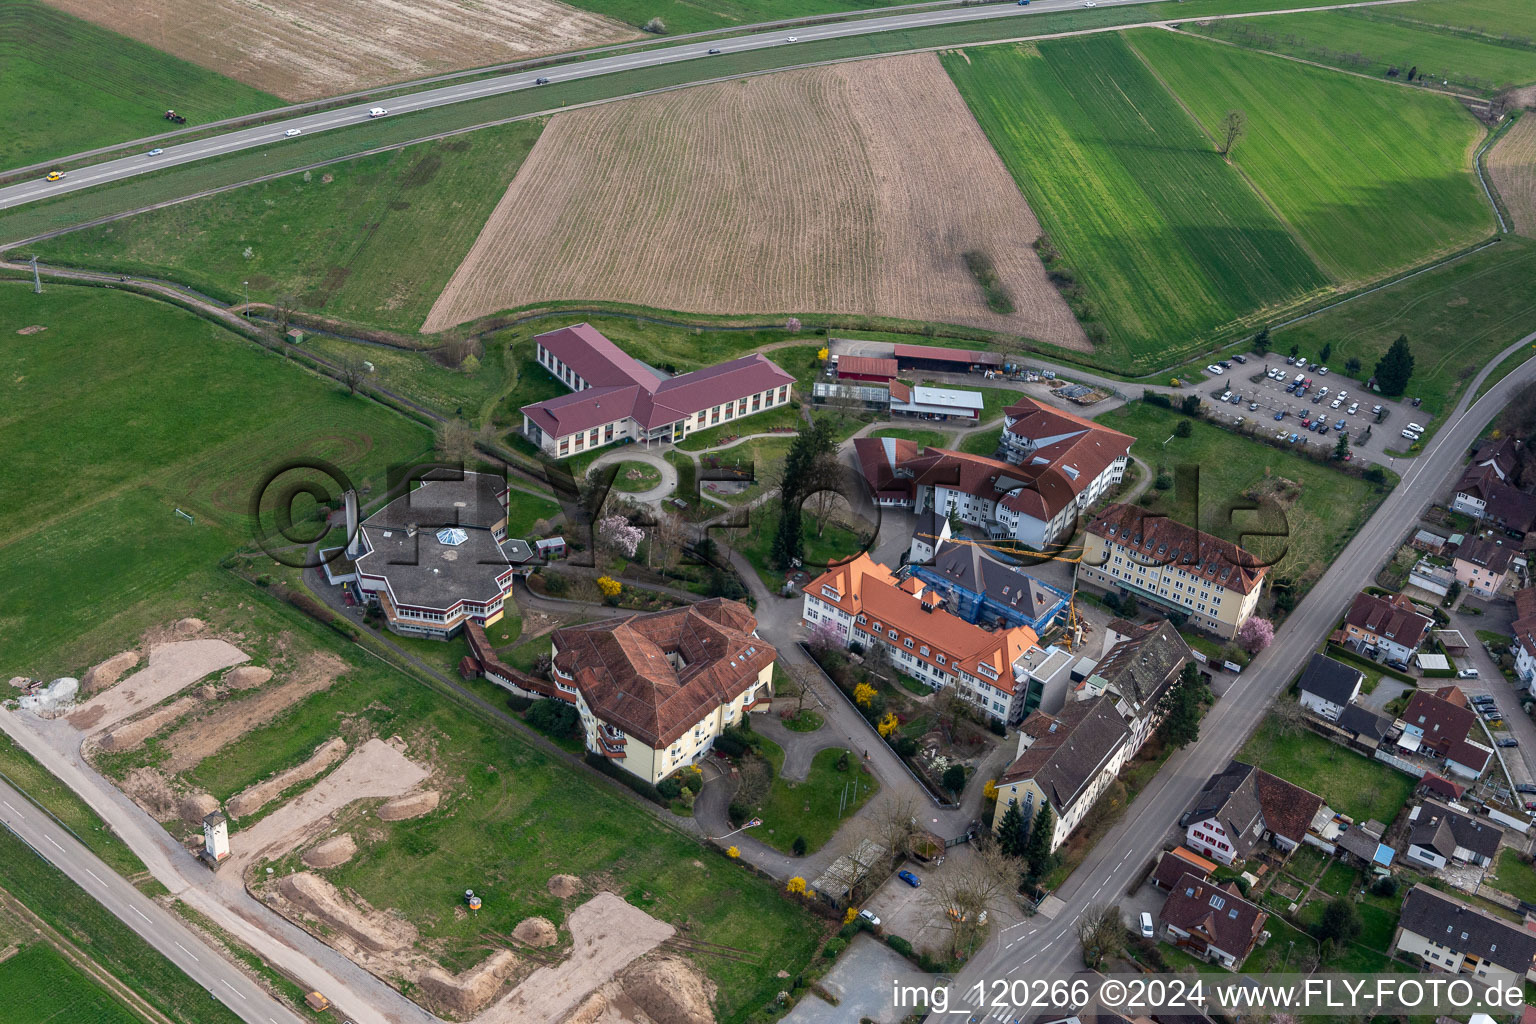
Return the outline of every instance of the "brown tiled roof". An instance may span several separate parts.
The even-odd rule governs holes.
[[[1174,565],[1209,583],[1246,594],[1261,584],[1268,567],[1259,564],[1256,557],[1237,545],[1157,513],[1153,513],[1134,505],[1112,503],[1104,508],[1087,527],[1088,532],[1132,550],[1147,564]]]
[[[893,355],[898,360],[918,360],[951,362],[964,365],[981,364],[992,366],[1001,365],[1002,359],[998,353],[992,352],[940,347],[898,344],[894,346]]]
[[[1465,791],[1465,787],[1435,773],[1425,772],[1421,778],[1420,785],[1425,790],[1442,796],[1452,800],[1459,800]]]
[[[1244,899],[1235,883],[1223,885],[1186,873],[1175,885],[1160,913],[1159,919],[1195,936],[1241,961],[1252,948],[1267,921],[1267,913],[1256,905]]]
[[[1409,598],[1399,593],[1388,598],[1369,594],[1362,591],[1355,596],[1346,620],[1348,624],[1376,637],[1389,639],[1410,649],[1417,649],[1434,623],[1430,617],[1421,613]]]
[[[757,622],[746,605],[717,597],[680,608],[560,628],[551,635],[557,651],[554,666],[570,678],[596,718],[642,740],[654,749],[668,747],[711,711],[742,694],[776,658],[775,648],[753,634]],[[682,668],[675,668],[669,656],[681,659]]]
[[[907,403],[911,401],[912,390],[910,385],[900,381],[893,380],[888,384],[889,394],[892,401],[896,402]]]
[[[1515,642],[1524,648],[1532,657],[1536,657],[1536,586],[1522,588],[1514,594],[1515,613],[1516,617],[1511,626],[1511,632]]]
[[[1459,954],[1471,954],[1494,963],[1522,977],[1536,968],[1536,933],[1517,924],[1503,920],[1420,883],[1411,889],[1404,902],[1399,923],[1404,930],[1440,944]]]
[[[1451,699],[1423,691],[1415,692],[1401,717],[1407,725],[1423,730],[1423,745],[1439,753],[1443,756],[1456,744],[1464,741],[1475,722],[1475,715],[1466,705],[1465,698],[1456,687],[1441,688]]]
[[[1154,881],[1163,889],[1171,889],[1187,874],[1202,880],[1207,879],[1216,869],[1216,864],[1182,847],[1178,847],[1162,854],[1153,874]]]
[[[1262,770],[1255,770],[1255,782],[1266,829],[1299,844],[1305,836],[1313,819],[1324,803],[1321,797]]]
[[[897,361],[893,358],[868,357],[864,356],[841,356],[837,365],[837,373],[840,378],[847,375],[878,376],[888,378],[896,377],[898,370]]]
[[[1071,498],[1085,489],[1119,458],[1127,456],[1135,438],[1100,425],[1084,418],[1025,397],[1003,410],[1009,421],[1007,432],[1017,437],[1035,439],[1038,445],[1029,452],[1021,469],[1035,471],[1028,478],[1035,490],[1019,492],[1004,503],[1009,507],[1048,520],[1066,504],[1058,494],[1063,488]],[[1033,502],[1026,496],[1037,492],[1045,503]]]
[[[1507,571],[1511,558],[1517,549],[1501,544],[1480,536],[1473,536],[1464,541],[1457,550],[1454,556],[1455,560],[1460,561],[1483,568],[1496,575],[1502,574]]]
[[[1105,764],[1130,735],[1128,726],[1108,698],[1099,697],[1069,704],[1055,717],[1035,710],[1025,722],[1026,732],[1038,737],[1000,776],[999,785],[1026,779],[1033,779],[1059,814],[1072,805],[1091,783]]]
[[[653,386],[658,378],[590,324],[582,323],[539,335],[533,339],[594,388],[632,385]]]

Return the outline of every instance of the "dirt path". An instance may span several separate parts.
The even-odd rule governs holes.
[[[223,640],[201,639],[160,644],[151,649],[146,667],[88,700],[68,717],[69,723],[84,733],[101,731],[160,702],[207,675],[247,660],[247,655]]]

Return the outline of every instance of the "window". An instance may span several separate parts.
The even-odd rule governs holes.
[[[913,639],[909,637],[903,641],[904,646],[908,649],[912,649],[914,645]]]
[[[921,656],[928,657],[930,654],[930,648],[926,645],[922,645],[920,649]]]
[[[888,629],[887,634],[890,639],[896,639],[898,635],[896,630],[892,629]]]

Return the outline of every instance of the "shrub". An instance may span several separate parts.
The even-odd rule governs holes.
[[[807,851],[808,845],[807,840],[802,836],[797,836],[792,843],[792,853],[796,856],[804,856]]]
[[[663,19],[659,17],[653,17],[642,26],[643,31],[654,34],[664,34],[668,31]]]
[[[680,797],[682,789],[682,785],[676,777],[668,777],[657,783],[656,788],[661,795],[669,800],[676,799]]]
[[[728,805],[728,818],[731,824],[738,827],[750,817],[751,813],[751,808],[744,803],[733,801]]]
[[[902,956],[910,958],[913,956],[913,948],[910,942],[901,936],[892,934],[888,936],[886,940],[888,946]]]
[[[574,706],[563,701],[552,698],[543,698],[532,704],[526,715],[528,723],[540,731],[552,737],[561,738],[575,735],[579,725],[579,714]]]
[[[898,755],[905,758],[914,757],[918,750],[918,744],[916,740],[910,737],[903,736],[895,740],[893,748]]]
[[[941,782],[948,791],[958,794],[964,788],[966,780],[965,768],[961,765],[956,764],[951,766],[944,771]]]
[[[516,695],[512,695],[507,698],[507,705],[515,712],[520,714],[527,711],[534,702],[532,698]]]
[[[1003,721],[993,716],[989,721],[988,725],[991,732],[999,736],[1006,736],[1006,726]]]
[[[1398,884],[1396,879],[1390,876],[1382,876],[1372,887],[1372,892],[1377,895],[1389,898],[1396,896],[1398,891]]]
[[[822,951],[823,957],[829,960],[835,960],[840,953],[847,947],[847,941],[841,938],[835,937],[827,941]]]
[[[564,576],[557,573],[545,573],[543,576],[547,593],[553,596],[561,596],[568,592],[568,581]]]
[[[748,751],[746,744],[732,736],[723,734],[715,738],[714,749],[728,757],[740,757]]]
[[[683,775],[682,785],[691,792],[696,795],[702,790],[703,784],[703,777],[702,772],[696,769],[686,771]]]
[[[590,766],[626,786],[641,796],[664,807],[668,806],[668,801],[661,797],[656,788],[644,780],[616,766],[607,758],[599,754],[588,752],[585,759]]]

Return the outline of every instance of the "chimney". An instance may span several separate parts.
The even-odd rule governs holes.
[[[358,503],[356,490],[350,489],[345,492],[344,498],[346,522],[346,556],[354,560],[361,551],[361,542]]]

